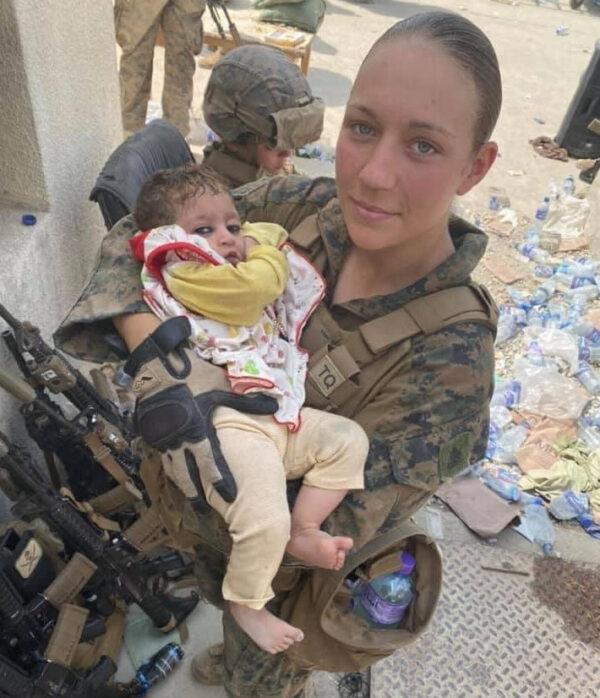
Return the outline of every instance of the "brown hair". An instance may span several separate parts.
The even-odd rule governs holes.
[[[134,215],[137,224],[141,230],[147,230],[164,225],[169,225],[174,223],[180,210],[189,199],[208,193],[214,195],[229,192],[228,186],[215,171],[208,167],[194,163],[189,163],[180,167],[169,170],[159,170],[146,180],[142,186],[136,201]]]
[[[475,125],[474,142],[475,150],[489,139],[499,116],[502,100],[502,88],[501,77],[496,53],[489,39],[475,24],[458,14],[445,11],[431,11],[419,13],[398,22],[388,29],[374,44],[363,62],[363,66],[372,54],[381,46],[402,37],[421,37],[430,39],[438,43],[470,76],[474,82],[478,96],[479,108]]]

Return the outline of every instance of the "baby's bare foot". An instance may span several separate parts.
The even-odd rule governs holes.
[[[289,554],[310,565],[326,569],[339,570],[343,566],[347,552],[353,547],[353,539],[348,537],[332,536],[317,528],[308,528],[293,532],[286,549]]]
[[[229,607],[234,618],[238,624],[252,639],[262,649],[268,653],[275,654],[287,650],[293,643],[302,641],[304,637],[302,631],[276,617],[265,608],[257,610],[229,601]]]

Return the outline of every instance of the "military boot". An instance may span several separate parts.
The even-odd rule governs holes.
[[[224,663],[223,659],[224,647],[224,643],[220,643],[211,646],[205,651],[194,656],[191,663],[191,673],[194,680],[199,683],[206,685],[222,685],[224,682]]]

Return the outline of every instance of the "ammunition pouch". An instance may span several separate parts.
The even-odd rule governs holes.
[[[436,544],[411,522],[405,522],[395,528],[376,536],[354,553],[349,555],[343,568],[339,571],[311,570],[303,582],[295,585],[285,598],[281,611],[282,618],[304,631],[304,642],[294,644],[286,653],[295,664],[301,667],[334,672],[348,672],[361,670],[412,642],[424,631],[433,615],[441,592],[442,580],[442,565],[441,556]],[[354,575],[363,583],[397,569],[399,551],[408,550],[416,559],[414,577],[415,595],[398,628],[385,629],[369,627],[366,622],[353,613],[351,604],[352,592],[344,583],[348,575]]]

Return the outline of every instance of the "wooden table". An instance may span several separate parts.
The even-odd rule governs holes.
[[[299,60],[301,70],[305,76],[308,74],[312,43],[315,35],[313,34],[302,32],[305,37],[302,42],[294,46],[284,46],[274,43],[266,41],[264,36],[260,34],[251,34],[239,32],[243,44],[259,44],[271,46],[279,49],[283,52],[295,62]],[[227,35],[223,38],[216,32],[204,30],[203,35],[203,44],[208,47],[214,50],[220,49],[222,53],[226,53],[236,47],[236,43],[231,36]],[[156,41],[156,45],[164,47],[164,38],[161,30],[159,30]],[[270,32],[279,25],[268,25]]]
[[[284,46],[266,41],[264,37],[259,35],[254,36],[242,34],[241,37],[244,44],[251,44],[252,43],[272,46],[279,49],[294,61],[299,60],[301,70],[305,76],[308,74],[312,43],[314,35],[309,33],[304,33],[305,37],[302,42],[294,46]],[[217,32],[205,31],[203,37],[204,45],[214,49],[219,49],[224,53],[236,47],[236,44],[230,36],[221,37]]]

